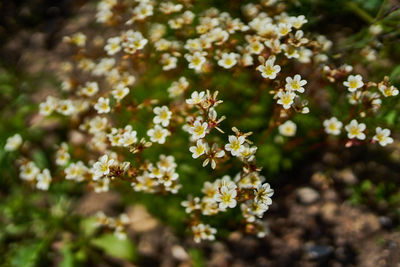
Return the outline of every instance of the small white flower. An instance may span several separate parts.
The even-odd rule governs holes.
[[[50,184],[52,179],[50,173],[48,169],[44,169],[42,172],[37,175],[37,181],[36,188],[40,189],[41,190],[48,190]]]
[[[307,84],[307,81],[305,80],[301,80],[301,76],[298,74],[297,74],[293,77],[295,78],[287,77],[286,80],[286,84],[285,86],[286,90],[291,90],[296,91],[300,93],[302,93],[304,92],[304,88],[303,86]]]
[[[230,208],[234,208],[235,207],[237,203],[236,198],[237,194],[236,189],[232,189],[226,186],[222,186],[219,191],[218,190],[214,196],[214,200],[219,203],[219,209],[224,210],[228,207]]]
[[[297,29],[301,28],[303,24],[307,23],[308,21],[305,17],[304,15],[301,15],[297,17],[291,17],[290,23],[291,23],[293,27]]]
[[[23,140],[21,136],[19,134],[15,134],[7,139],[6,144],[4,148],[7,151],[14,151],[18,149],[22,144]]]
[[[113,90],[111,92],[114,97],[117,101],[121,101],[125,96],[129,94],[129,88],[125,86],[125,85],[121,83],[122,84],[118,84],[116,88]]]
[[[354,92],[355,91],[359,88],[361,88],[364,84],[362,80],[362,76],[360,75],[350,75],[347,81],[343,82],[343,85],[347,87],[350,92]]]
[[[284,109],[289,109],[293,103],[296,96],[296,95],[294,92],[290,91],[280,91],[275,95],[279,98],[278,99],[277,103],[283,106]]]
[[[119,37],[112,37],[107,40],[107,45],[105,46],[105,50],[109,56],[114,55],[120,51],[121,49],[121,38]]]
[[[195,91],[191,94],[191,98],[186,100],[186,103],[192,105],[198,104],[203,102],[205,99],[205,93],[204,91],[200,92]]]
[[[387,85],[380,84],[378,87],[381,92],[385,97],[394,96],[395,96],[399,94],[399,90],[396,87],[392,86],[385,86]]]
[[[393,142],[393,138],[390,137],[390,133],[391,133],[389,129],[382,129],[381,127],[377,127],[376,129],[376,133],[372,140],[374,140],[378,141],[381,146],[385,146],[388,144],[394,143]]]
[[[94,106],[94,107],[99,114],[104,113],[109,113],[111,109],[110,110],[109,99],[107,98],[100,97],[98,100],[98,101]]]
[[[193,139],[196,140],[205,137],[207,131],[208,125],[208,123],[206,122],[201,123],[201,121],[200,120],[196,120],[193,125],[189,129],[189,133],[192,134]]]
[[[278,29],[278,33],[280,36],[284,36],[286,35],[290,32],[291,32],[292,28],[291,30],[292,25],[287,23],[279,23],[278,27],[277,31]]]
[[[258,41],[254,42],[253,42],[248,45],[247,48],[248,49],[250,54],[255,54],[257,55],[261,53],[264,48],[264,45]]]
[[[81,93],[86,96],[90,96],[89,97],[94,95],[99,91],[99,87],[97,83],[98,82],[87,82],[83,88],[81,89]]]
[[[226,143],[225,148],[228,152],[229,150],[233,156],[239,156],[240,154],[245,148],[243,144],[245,141],[245,137],[243,136],[235,137],[237,136],[230,135],[229,138],[229,144],[227,144]]]
[[[138,6],[137,5],[133,11],[134,15],[134,16],[136,20],[142,20],[149,16],[152,16],[153,14],[153,6],[150,4],[146,2],[141,2]]]
[[[196,71],[200,71],[203,65],[206,61],[205,55],[206,57],[207,53],[205,52],[201,52],[197,51],[192,55],[190,54],[186,54],[185,57],[189,63],[189,68],[191,69],[195,69]]]
[[[161,62],[163,65],[162,69],[166,71],[168,70],[175,69],[177,66],[177,57],[171,56],[170,54],[166,53],[164,54],[163,54],[161,58]]]
[[[135,131],[128,131],[124,133],[121,139],[121,142],[125,148],[126,147],[129,146],[137,142],[137,132]]]
[[[325,127],[325,131],[327,134],[338,135],[340,134],[343,123],[336,118],[337,117],[332,117],[332,118],[324,120],[323,125]]]
[[[35,163],[30,161],[30,162],[27,163],[22,165],[20,168],[20,175],[21,179],[28,181],[31,181],[35,179],[40,172],[40,169],[34,164]]]
[[[57,105],[57,101],[54,97],[48,96],[46,99],[46,101],[42,103],[41,102],[39,106],[40,110],[39,113],[44,116],[48,116],[55,110]]]
[[[275,59],[276,58],[271,58],[266,61],[265,61],[264,65],[259,65],[256,69],[261,72],[262,77],[270,79],[275,79],[278,73],[280,72],[281,68],[279,65],[274,65]]]
[[[206,143],[201,140],[197,140],[196,145],[189,148],[189,151],[193,153],[192,157],[194,158],[198,158],[200,156],[204,154],[208,151],[208,147],[207,143]]]
[[[95,162],[93,166],[94,173],[94,177],[92,178],[95,180],[102,177],[103,176],[109,174],[110,170],[110,165],[111,167],[114,162],[114,159],[109,159],[108,155],[104,155],[98,160],[100,161]]]
[[[215,240],[215,235],[217,231],[216,229],[209,226],[210,225],[205,225],[200,223],[200,224],[192,226],[192,230],[194,238],[195,243],[199,243],[203,240],[208,240],[212,241]]]
[[[286,121],[286,122],[280,125],[278,129],[280,134],[284,136],[290,137],[295,135],[296,133],[297,127],[295,123],[289,120]]]
[[[230,52],[232,53],[223,53],[221,58],[218,62],[218,65],[226,69],[232,68],[233,66],[237,64],[237,58],[240,56],[236,53]]]
[[[155,125],[153,129],[149,129],[147,132],[147,134],[152,142],[156,142],[160,144],[164,144],[167,136],[169,135],[169,131],[168,130],[163,128],[159,125]]]
[[[164,106],[160,107],[155,107],[153,111],[156,115],[153,119],[153,122],[156,124],[160,124],[165,127],[167,127],[169,124],[172,113],[168,108],[167,106]]]
[[[65,171],[65,178],[68,180],[73,180],[79,182],[84,180],[84,175],[87,173],[88,169],[84,164],[82,161],[79,161],[75,163],[71,163],[64,171]],[[94,179],[97,179],[101,177],[99,177],[94,177]]]
[[[270,205],[272,204],[272,200],[271,197],[273,196],[274,192],[274,190],[269,187],[271,186],[267,183],[262,184],[264,185],[259,185],[255,190],[254,192],[255,196],[255,200],[256,202],[260,202],[266,205]]]
[[[358,123],[354,118],[349,124],[345,126],[345,128],[348,133],[348,138],[353,139],[351,138],[356,138],[362,140],[364,140],[366,136],[365,135],[363,132],[366,128],[366,125],[363,123]]]

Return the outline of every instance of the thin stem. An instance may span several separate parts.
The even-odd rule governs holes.
[[[350,1],[346,3],[346,6],[350,9],[362,19],[368,23],[371,24],[373,23],[375,19],[369,14],[364,10],[357,5],[356,3]]]

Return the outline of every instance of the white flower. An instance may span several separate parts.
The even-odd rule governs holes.
[[[376,129],[376,133],[372,140],[374,140],[378,141],[381,146],[385,146],[388,144],[394,143],[393,142],[393,138],[390,137],[390,133],[391,133],[389,129],[382,129],[381,127],[377,127]]]
[[[201,52],[197,51],[192,55],[190,54],[186,54],[185,57],[189,63],[189,68],[191,69],[195,69],[196,71],[200,71],[203,65],[206,61],[205,55],[206,57],[207,53],[205,52]]]
[[[362,80],[362,76],[360,75],[350,75],[347,81],[343,82],[343,85],[347,87],[350,92],[354,92],[355,91],[359,88],[361,88],[364,84]]]
[[[110,108],[109,104],[109,100],[110,99],[101,97],[97,100],[99,101],[94,105],[94,107],[97,111],[99,114],[104,113],[109,113],[111,109]]]
[[[277,102],[277,103],[283,106],[284,109],[289,109],[293,103],[296,96],[296,95],[294,92],[290,91],[280,91],[275,95],[279,98]]]
[[[348,133],[348,138],[353,139],[351,138],[356,138],[362,140],[364,140],[366,136],[365,135],[363,132],[366,128],[366,126],[364,123],[360,123],[360,124],[354,119],[349,123],[351,124],[346,125],[345,128]]]
[[[109,56],[113,55],[117,53],[121,50],[121,38],[119,37],[112,37],[107,40],[107,45],[105,46],[105,50]]]
[[[210,225],[205,225],[200,223],[200,224],[192,226],[192,230],[194,238],[194,240],[196,243],[200,243],[202,239],[203,240],[211,240],[209,241],[215,240],[215,235],[217,231],[216,229],[209,226]]]
[[[66,116],[68,116],[73,114],[76,112],[76,108],[74,104],[75,103],[68,99],[67,100],[63,100],[58,103],[57,107],[57,111]]]
[[[189,129],[189,133],[192,134],[193,139],[196,140],[202,138],[206,135],[206,131],[208,127],[208,123],[206,122],[201,123],[201,121],[200,120],[196,120],[193,125]]]
[[[274,193],[274,190],[269,187],[271,186],[267,183],[262,184],[264,185],[259,185],[255,190],[254,192],[255,196],[255,200],[256,202],[260,202],[266,205],[271,205],[272,201],[272,199],[271,198]]]
[[[327,134],[338,135],[340,134],[343,123],[339,121],[336,117],[332,117],[332,118],[324,120],[323,125],[325,127],[325,131]]]
[[[137,142],[137,132],[135,131],[128,131],[126,132],[125,132],[120,140],[124,147],[130,146],[131,145]]]
[[[22,144],[23,140],[21,136],[19,134],[15,134],[7,139],[6,144],[4,148],[7,151],[14,151],[18,149]]]
[[[35,179],[40,172],[40,169],[31,161],[27,163],[22,165],[20,168],[20,175],[21,179],[28,181],[31,181]]]
[[[287,90],[291,90],[296,91],[300,93],[302,93],[304,92],[304,88],[303,86],[307,84],[307,81],[305,80],[301,80],[301,76],[298,74],[297,74],[293,77],[295,78],[287,77],[286,79],[286,83],[285,87]]]
[[[95,162],[93,166],[94,174],[94,175],[93,179],[96,180],[99,178],[100,178],[105,175],[109,174],[110,170],[110,165],[111,167],[114,162],[114,159],[109,159],[108,155],[104,155],[98,160],[100,161]]]
[[[144,47],[148,42],[148,40],[143,37],[142,33],[138,31],[128,30],[122,34],[122,47],[124,47],[124,52],[129,54],[133,54],[138,50],[140,50],[144,48]]]
[[[248,45],[247,48],[248,49],[250,54],[255,54],[257,55],[261,53],[264,48],[264,45],[258,41],[254,42],[253,42]]]
[[[111,92],[114,97],[117,101],[121,101],[128,93],[129,95],[129,88],[127,87],[122,83],[120,84],[118,84],[116,88]]]
[[[82,161],[79,161],[75,163],[71,163],[66,169],[65,167],[65,178],[68,180],[74,180],[78,182],[83,181],[84,179],[84,175],[87,173],[88,169],[84,164]],[[95,178],[99,178],[101,177],[97,177]]]
[[[218,65],[226,69],[228,69],[232,67],[237,64],[237,58],[240,56],[236,53],[230,52],[232,53],[223,53],[221,59],[218,61]]]
[[[191,98],[186,100],[186,103],[192,105],[198,104],[203,102],[205,99],[205,93],[204,91],[200,92],[195,91],[191,94]]]
[[[79,32],[77,33],[76,33],[70,37],[67,37],[64,39],[79,47],[84,47],[86,42],[86,37],[83,33]]]
[[[232,189],[227,186],[222,186],[219,191],[218,190],[214,196],[214,200],[219,203],[219,209],[224,210],[228,207],[230,208],[234,208],[236,206],[237,202],[235,198],[236,198],[237,194],[236,189]]]
[[[50,184],[52,179],[50,173],[48,169],[44,169],[41,173],[37,175],[37,181],[36,188],[40,189],[41,190],[48,190]]]
[[[57,102],[55,98],[50,96],[49,95],[46,99],[46,101],[42,103],[41,102],[39,106],[40,110],[39,113],[44,116],[47,116],[51,114],[56,108]]]
[[[161,62],[163,65],[162,69],[166,71],[168,70],[175,69],[177,66],[177,57],[171,56],[170,54],[166,53],[164,54],[163,54],[161,58]]]
[[[98,82],[87,82],[83,88],[81,89],[81,93],[86,96],[90,96],[89,97],[94,95],[99,91],[99,87],[97,83]]]
[[[169,97],[176,97],[182,94],[189,86],[189,84],[186,78],[184,77],[180,77],[178,81],[174,81],[168,89],[167,89],[169,93]]]
[[[289,120],[286,121],[286,122],[280,125],[278,129],[280,134],[284,136],[290,137],[295,135],[296,133],[297,127],[295,123]]]
[[[169,110],[167,106],[164,106],[160,107],[155,107],[153,110],[153,112],[157,115],[153,118],[153,122],[156,124],[160,124],[160,122],[162,126],[167,127],[169,124],[172,112]]]
[[[240,154],[245,148],[243,144],[245,141],[245,137],[243,136],[235,137],[237,136],[230,135],[229,138],[229,144],[227,144],[226,143],[225,148],[228,152],[229,150],[233,156],[239,156]]]
[[[110,179],[106,177],[102,178],[104,179],[97,180],[94,184],[94,190],[96,193],[107,192],[109,191],[109,187]]]
[[[155,125],[153,129],[149,129],[147,132],[147,134],[152,142],[156,142],[160,144],[164,144],[167,136],[169,135],[169,131],[168,130],[163,128],[159,125]]]
[[[392,86],[388,86],[381,84],[378,87],[379,89],[385,97],[391,96],[395,96],[399,94],[399,90],[396,87]]]
[[[262,77],[271,79],[275,79],[278,73],[280,72],[281,68],[279,65],[274,65],[275,59],[276,58],[271,58],[266,61],[265,61],[264,65],[259,65],[256,69],[261,72]]]
[[[278,27],[277,31],[278,29],[278,33],[280,36],[284,36],[287,35],[290,31],[291,33],[291,29],[292,25],[287,23],[279,23]]]
[[[142,20],[149,16],[153,15],[153,6],[150,4],[145,2],[141,2],[133,11],[135,19],[140,20]]]
[[[189,149],[189,151],[193,153],[192,157],[195,158],[197,158],[202,155],[206,153],[208,149],[208,147],[207,143],[206,143],[201,140],[197,140],[197,142],[195,146],[191,146]]]
[[[303,24],[307,23],[308,21],[305,17],[304,15],[301,15],[297,17],[291,17],[290,23],[291,23],[293,27],[297,29],[301,28]]]

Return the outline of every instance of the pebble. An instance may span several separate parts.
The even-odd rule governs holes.
[[[309,187],[304,187],[297,190],[297,196],[300,202],[304,204],[309,204],[313,203],[319,199],[320,198],[320,194],[315,190]]]

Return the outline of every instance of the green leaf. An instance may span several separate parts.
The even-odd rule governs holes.
[[[111,256],[118,258],[127,260],[132,261],[136,258],[136,249],[132,242],[128,239],[124,240],[119,239],[113,234],[105,234],[91,241],[92,245],[101,249],[106,253]]]
[[[62,267],[74,267],[75,265],[74,255],[71,249],[71,244],[66,242],[61,250],[63,257],[62,261],[61,261],[59,266]]]
[[[40,253],[41,253],[44,246],[44,242],[33,242],[23,246],[19,246],[16,250],[16,252],[12,259],[12,265],[18,267],[22,266],[27,267],[31,267],[35,266],[38,262],[40,257]]]
[[[389,112],[385,117],[386,122],[390,125],[394,125],[396,117],[397,117],[397,111],[395,110],[393,110]]]
[[[93,235],[97,228],[96,223],[95,225],[96,219],[93,217],[89,217],[84,219],[83,219],[80,224],[81,231],[83,232],[85,236],[89,236]]]

